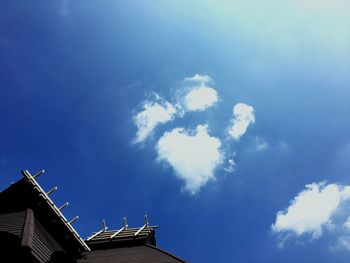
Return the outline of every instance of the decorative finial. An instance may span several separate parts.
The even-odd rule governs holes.
[[[79,218],[79,216],[74,217],[70,222],[69,220],[69,224],[71,224],[78,220]]]
[[[56,191],[57,191],[58,187],[56,185],[55,187],[48,191],[46,194],[49,195]]]
[[[106,231],[107,230],[106,221],[104,218],[102,221],[102,227],[103,231]]]
[[[57,209],[60,210],[60,211],[69,205],[69,202],[64,203],[62,206],[61,206]]]
[[[124,228],[127,229],[128,227],[127,220],[125,216],[123,220],[124,220]]]
[[[144,217],[145,225],[147,228],[149,225],[149,223],[148,218],[146,213]]]
[[[41,175],[45,173],[45,170],[42,170],[37,173],[38,174],[33,175],[34,180],[35,178],[40,176]]]

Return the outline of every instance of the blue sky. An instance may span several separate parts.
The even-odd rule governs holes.
[[[109,228],[120,228],[125,215],[130,226],[143,225],[143,214],[148,214],[151,223],[160,225],[157,235],[158,245],[192,262],[346,262],[350,253],[349,166],[350,154],[350,61],[349,2],[340,0],[272,1],[82,1],[1,1],[0,6],[0,184],[2,189],[20,178],[20,169],[47,170],[40,182],[46,190],[57,184],[60,190],[51,196],[57,204],[71,202],[64,215],[71,219],[78,213],[81,219],[73,225],[83,237],[101,228],[101,219],[106,219]]]

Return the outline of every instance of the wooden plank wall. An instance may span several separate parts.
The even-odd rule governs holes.
[[[41,262],[47,262],[55,251],[63,251],[62,247],[58,244],[55,240],[45,229],[40,223],[39,221],[35,219],[35,224],[33,242],[33,247],[32,254]]]
[[[17,236],[21,239],[25,220],[26,213],[25,211],[21,211],[19,212],[4,214],[0,214],[0,231],[3,231],[8,232]]]

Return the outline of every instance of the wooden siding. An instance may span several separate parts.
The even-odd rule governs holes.
[[[33,247],[32,254],[41,262],[47,262],[55,251],[63,251],[62,247],[57,243],[54,239],[45,229],[39,222],[38,220],[35,220],[35,224],[33,240]]]
[[[47,262],[55,251],[63,251],[62,247],[60,246],[48,232],[40,223],[39,221],[35,219],[34,231],[33,236],[31,250],[32,248],[32,255],[38,260],[42,263]],[[23,234],[24,227],[26,220],[26,211],[21,211],[17,212],[5,214],[0,214],[0,231],[7,232],[18,236],[21,241]]]
[[[26,212],[24,211],[20,211],[22,212],[18,212],[6,214],[0,214],[0,231],[4,231],[13,234],[17,236],[21,239],[24,225]]]

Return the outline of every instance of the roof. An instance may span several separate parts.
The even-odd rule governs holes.
[[[33,176],[25,169],[22,173],[24,178],[15,183],[11,184],[11,186],[0,193],[0,213],[22,211],[28,208],[32,208],[36,217],[52,235],[59,240],[69,250],[75,253],[79,253],[91,250],[75,230],[72,225],[72,220],[68,221],[62,213],[60,208],[56,206],[48,195],[58,188],[55,188],[46,193],[37,182],[35,178],[45,172],[42,171]]]
[[[131,263],[129,262],[138,263],[172,263],[185,262],[185,261],[173,255],[154,246],[150,245],[141,245],[143,246],[124,247],[105,250],[97,250],[86,253],[85,257],[84,257],[77,262],[82,263],[101,263],[99,262],[108,263]]]
[[[103,241],[107,239],[112,239],[110,240],[118,241],[130,239],[143,239],[149,236],[154,230],[158,226],[146,226],[148,227],[130,228],[122,228],[118,230],[103,231],[94,233],[92,237],[86,241],[90,243],[94,242]]]
[[[24,178],[18,181],[0,193],[0,234],[9,234],[21,243],[21,246],[25,246],[30,248],[33,255],[42,262],[46,262],[54,256],[56,252],[62,251],[75,258],[79,259],[79,263],[92,263],[145,262],[161,262],[165,263],[186,262],[173,255],[156,247],[156,236],[155,231],[158,226],[150,226],[146,214],[144,224],[140,227],[129,228],[125,217],[123,227],[113,230],[109,230],[104,220],[102,229],[94,233],[84,241],[75,230],[72,225],[76,218],[69,222],[60,211],[66,206],[66,204],[58,208],[48,196],[58,188],[56,187],[46,193],[37,182],[35,178],[44,172],[44,170],[33,176],[26,170],[22,172]]]
[[[69,232],[73,234],[73,235],[80,244],[84,249],[84,250],[88,251],[90,250],[89,248],[80,236],[76,231],[72,225],[72,221],[68,221],[62,213],[60,209],[56,206],[49,196],[41,187],[36,181],[34,177],[27,170],[23,170],[22,173],[26,180],[31,183],[33,187],[37,192],[45,201],[51,208],[52,210],[57,216],[61,222],[63,222]]]
[[[155,229],[159,226],[150,226],[148,222],[147,216],[145,216],[145,223],[142,227],[129,228],[126,222],[126,218],[124,218],[124,225],[122,228],[114,230],[108,230],[105,221],[103,221],[103,225],[101,230],[93,233],[86,241],[86,242],[92,251],[85,253],[82,259],[79,260],[79,263],[123,263],[130,262],[137,263],[139,262],[146,263],[150,262],[155,263],[159,262],[166,263],[186,262],[167,252],[156,247]]]
[[[126,222],[126,218],[124,218],[124,225],[122,228],[114,230],[107,230],[106,224],[103,220],[103,226],[101,230],[92,234],[86,241],[88,245],[92,250],[101,248],[105,249],[107,245],[107,247],[114,247],[131,246],[148,244],[156,246],[155,230],[159,226],[150,226],[148,222],[147,216],[145,216],[145,223],[142,227],[129,228]]]

